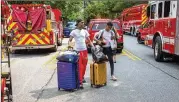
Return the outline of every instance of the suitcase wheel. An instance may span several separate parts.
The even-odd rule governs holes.
[[[74,92],[76,90],[69,90],[69,92]]]
[[[103,85],[106,86],[108,84],[106,83]]]

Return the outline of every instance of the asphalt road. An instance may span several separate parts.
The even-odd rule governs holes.
[[[89,64],[88,64],[86,73],[84,78],[88,81],[84,85],[84,90],[78,90],[74,92],[58,91],[57,85],[56,58],[61,48],[59,48],[57,52],[51,53],[48,51],[34,51],[24,52],[20,54],[12,54],[12,63],[11,68],[12,74],[13,88],[13,92],[14,102],[179,102],[179,64],[176,62],[164,62],[160,63],[155,61],[153,57],[153,50],[149,47],[143,45],[137,44],[136,38],[131,36],[125,35],[124,38],[124,49],[122,53],[117,55],[117,63],[115,63],[115,74],[119,81],[114,82],[110,80],[110,68],[108,64],[108,75],[107,86],[99,88],[91,88],[90,85]],[[62,47],[66,45],[68,39],[64,39],[63,45]],[[91,63],[92,56],[89,54],[89,63]]]

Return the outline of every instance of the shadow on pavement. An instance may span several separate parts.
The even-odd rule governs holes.
[[[23,50],[16,52],[18,53],[13,53],[11,54],[11,58],[24,57],[36,57],[47,56],[52,53],[54,53],[49,50],[44,50],[38,49],[40,50]]]
[[[36,90],[29,93],[33,93],[31,96],[35,98],[38,98],[39,96],[39,94],[41,94],[40,99],[48,99],[53,98],[57,96],[61,96],[69,94],[70,95],[77,94],[75,95],[80,95],[80,94],[95,90],[100,89],[100,88],[91,88],[90,86],[86,86],[84,89],[80,89],[72,91],[67,91],[62,89],[60,90],[59,91],[57,87],[53,88],[48,88],[44,90],[42,94],[41,95],[42,90]],[[104,87],[100,87],[102,88]]]
[[[104,90],[110,88],[110,86],[105,86],[94,88],[96,87],[92,88],[89,82],[89,78],[87,78],[88,83],[85,83],[84,85],[84,89],[80,89],[72,91],[68,91],[61,89],[59,91],[57,87],[50,88],[46,88],[43,90],[36,90],[29,92],[34,94],[30,95],[35,98],[39,98],[39,94],[40,95],[40,99],[48,99],[53,98],[59,96],[68,95],[72,97],[80,96],[82,94],[88,94],[86,93],[90,94],[88,93],[98,92],[100,90]]]

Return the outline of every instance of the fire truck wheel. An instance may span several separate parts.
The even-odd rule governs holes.
[[[162,42],[160,36],[157,36],[155,40],[155,41],[154,45],[155,43],[154,48],[154,54],[155,60],[159,62],[163,61],[164,57],[164,53],[162,51]]]
[[[173,57],[173,61],[178,62],[179,62],[179,56],[174,55]]]
[[[61,46],[62,45],[62,41],[61,40],[59,41],[58,39],[58,46]]]
[[[140,44],[144,43],[143,42],[141,38],[140,34],[140,33],[136,35],[138,35],[137,38],[137,42]]]
[[[56,52],[58,47],[59,46],[55,45],[56,46],[51,49],[52,52]]]

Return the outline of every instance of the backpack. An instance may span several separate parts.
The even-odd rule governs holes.
[[[97,39],[101,41],[103,41],[104,37],[103,39],[104,30],[104,28],[101,33],[102,34],[99,34]],[[113,31],[110,31],[111,35],[113,35],[112,32]],[[102,45],[105,45],[105,43],[102,43]]]

